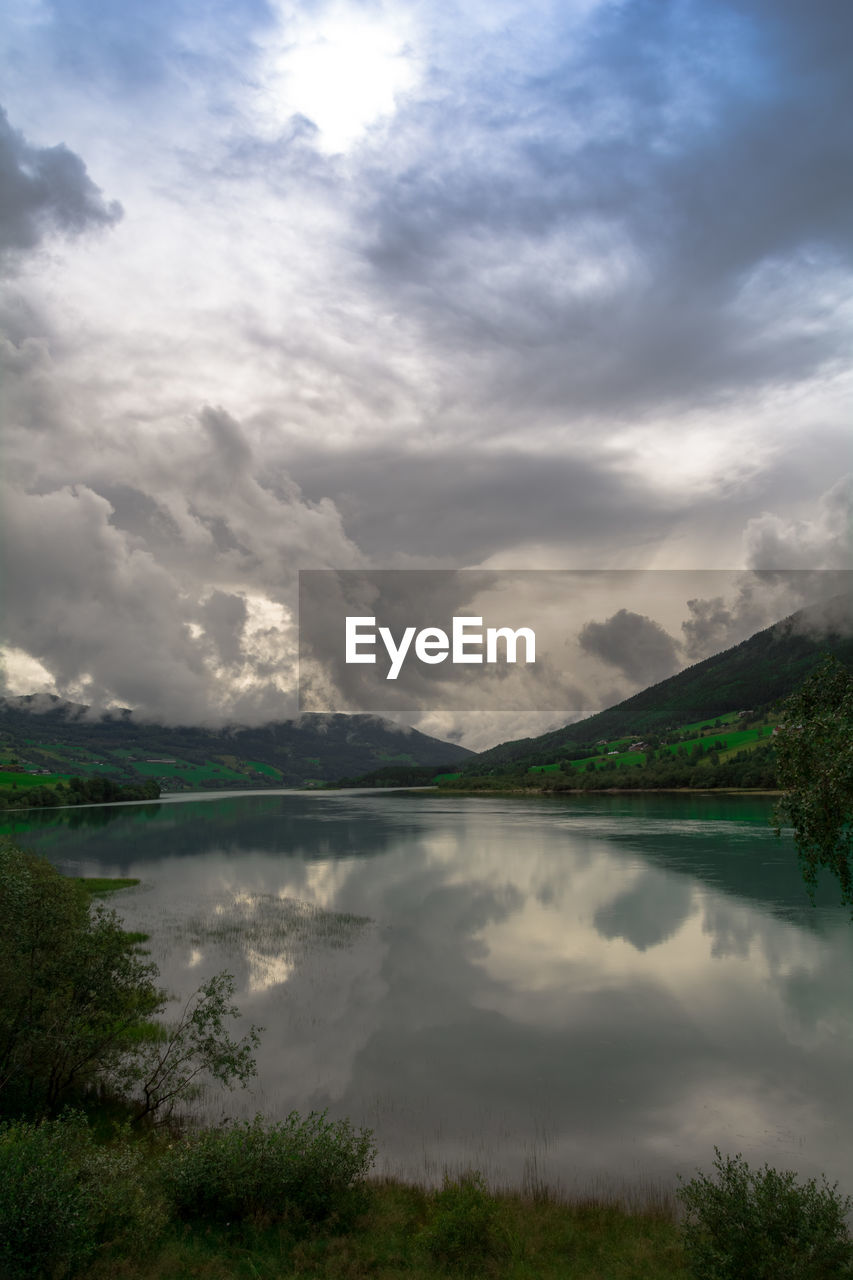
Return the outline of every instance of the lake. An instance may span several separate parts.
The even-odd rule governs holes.
[[[207,1119],[323,1109],[375,1129],[380,1170],[433,1184],[448,1170],[477,1167],[494,1183],[643,1195],[712,1164],[714,1147],[810,1175],[823,1172],[853,1193],[853,924],[829,884],[809,906],[790,838],[776,839],[768,823],[772,798],[742,795],[630,795],[558,797],[446,796],[423,792],[264,793],[171,798],[158,804],[36,811],[5,819],[3,829],[73,874],[140,877],[142,886],[111,896],[128,927],[146,930],[165,985],[183,999],[211,972],[231,970],[245,1020],[264,1026],[257,1078],[248,1091],[210,1093],[201,1108]]]

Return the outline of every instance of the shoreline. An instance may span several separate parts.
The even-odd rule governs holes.
[[[692,788],[688,787],[676,788],[630,788],[626,787],[612,788],[467,788],[443,789],[437,786],[433,792],[445,796],[458,795],[527,795],[550,796],[570,795],[657,794],[694,794],[717,795],[733,794],[779,796],[785,793],[781,790],[774,790],[763,788]]]

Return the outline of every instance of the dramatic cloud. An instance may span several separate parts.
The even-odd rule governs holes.
[[[89,229],[113,225],[122,215],[121,205],[116,201],[106,202],[100,190],[89,177],[84,162],[65,146],[38,147],[28,144],[23,135],[11,127],[4,111],[0,107],[0,255],[13,251],[33,249],[48,231],[55,229],[68,234],[78,234]]]
[[[494,402],[531,409],[547,424],[591,411],[635,414],[646,405],[707,403],[708,398],[810,373],[844,354],[831,296],[803,297],[807,271],[833,276],[838,262],[851,263],[853,178],[845,161],[851,92],[843,61],[818,32],[836,23],[849,36],[850,19],[833,3],[805,15],[792,6],[661,5],[599,6],[579,29],[575,14],[549,13],[521,47],[536,58],[538,75],[525,83],[523,112],[512,111],[512,90],[496,92],[496,80],[519,56],[493,46],[470,68],[444,72],[443,90],[464,104],[451,129],[442,103],[405,112],[399,130],[416,136],[420,162],[412,164],[410,147],[401,146],[375,174],[365,215],[368,253],[380,279],[418,314],[434,341],[472,353],[502,350],[494,370]],[[798,293],[806,307],[797,323]]]
[[[505,446],[469,452],[443,440],[428,449],[406,448],[391,440],[385,447],[346,448],[327,454],[309,446],[294,452],[290,465],[304,492],[314,499],[326,494],[335,501],[357,543],[378,562],[422,563],[456,561],[472,566],[518,548],[550,543],[559,529],[562,546],[592,544],[619,554],[629,539],[635,545],[654,545],[688,511],[685,499],[675,493],[659,501],[658,511],[651,511],[653,489],[643,479],[630,480],[607,460],[591,455],[587,447],[566,448],[554,458]],[[519,567],[540,568],[536,554],[520,563]]]
[[[272,0],[154,5],[112,17],[85,0],[57,0],[46,7],[12,6],[2,67],[6,112],[0,119],[0,253],[8,268],[0,294],[0,346],[10,593],[4,626],[9,681],[177,719],[264,718],[292,705],[296,572],[301,568],[843,569],[849,422],[853,177],[849,157],[851,8],[837,0],[611,4],[609,0],[445,10],[416,1],[372,7],[329,0],[301,9]],[[567,720],[746,635],[813,598],[779,577],[711,590],[697,580],[679,599],[600,598],[581,618],[597,620],[580,648],[577,619],[553,679],[555,715]],[[451,734],[488,732],[489,718],[424,706]],[[518,732],[539,727],[519,712]]]
[[[7,642],[38,661],[63,695],[100,707],[125,704],[159,719],[209,723],[280,718],[295,712],[295,590],[297,570],[313,561],[351,563],[356,557],[331,503],[308,504],[286,477],[278,477],[277,493],[263,486],[256,476],[257,466],[237,423],[222,411],[207,408],[195,431],[184,436],[177,475],[175,452],[169,464],[135,477],[144,488],[116,485],[112,500],[83,482],[29,494],[8,485],[3,499],[8,553],[5,568],[5,625]]]
[[[603,623],[589,621],[579,633],[579,642],[582,649],[599,657],[609,664],[616,667],[637,684],[654,684],[674,673],[679,667],[677,644],[660,625],[651,619],[623,608]]]
[[[689,618],[682,623],[686,656],[693,662],[730,647],[777,620],[818,602],[849,593],[851,534],[853,527],[853,476],[844,476],[818,500],[816,516],[810,520],[795,520],[767,512],[748,521],[742,538],[747,561],[754,571],[740,576],[732,596],[688,599]]]
[[[816,517],[811,520],[799,520],[777,514],[765,513],[749,521],[744,534],[744,545],[748,565],[760,569],[846,569],[850,567],[851,539],[853,532],[853,474],[848,474],[838,481],[820,500]]]

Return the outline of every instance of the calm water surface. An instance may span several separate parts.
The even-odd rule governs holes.
[[[184,998],[211,972],[231,970],[245,1019],[266,1027],[251,1090],[211,1094],[204,1103],[207,1118],[325,1108],[376,1130],[381,1169],[432,1182],[447,1168],[479,1167],[495,1182],[624,1188],[674,1183],[674,1175],[710,1167],[715,1147],[811,1175],[822,1171],[853,1193],[853,925],[829,888],[809,907],[790,840],[777,841],[767,823],[772,801],[761,797],[649,796],[538,798],[439,797],[431,793],[347,793],[241,795],[27,814],[3,828],[69,872],[141,877],[142,887],[113,896],[129,927],[146,929],[166,986]]]

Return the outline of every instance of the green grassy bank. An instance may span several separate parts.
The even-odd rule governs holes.
[[[105,1256],[82,1274],[93,1280],[277,1280],[391,1280],[396,1277],[435,1280],[456,1274],[529,1280],[686,1280],[690,1276],[679,1228],[667,1212],[630,1213],[602,1203],[568,1204],[509,1195],[466,1195],[465,1185],[439,1193],[390,1181],[369,1184],[365,1209],[347,1230],[305,1230],[261,1221],[228,1225],[168,1226],[146,1256]]]

